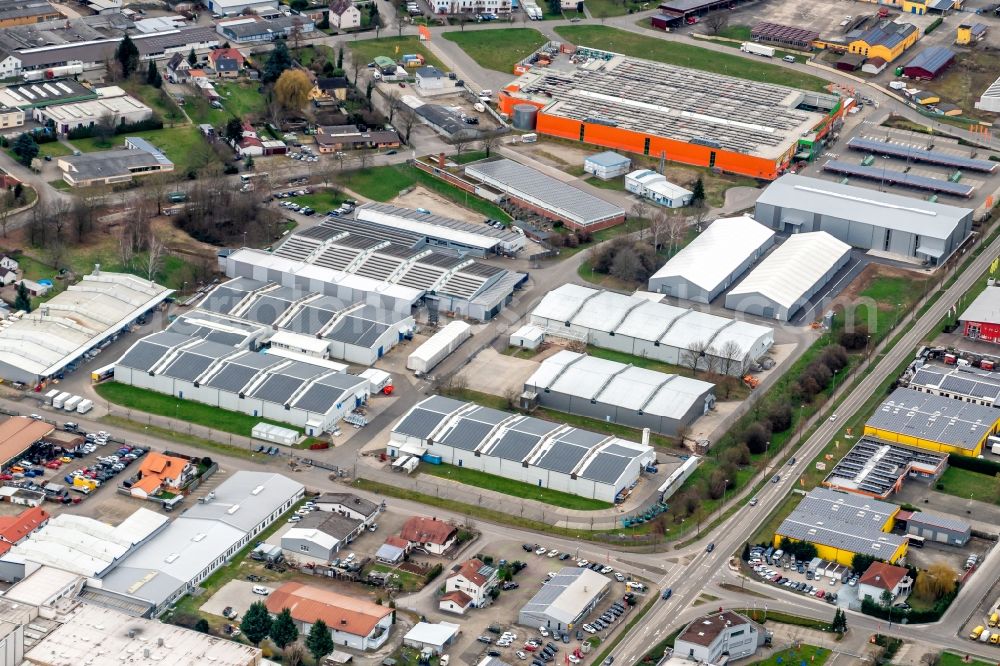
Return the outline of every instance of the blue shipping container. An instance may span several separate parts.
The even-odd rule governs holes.
[[[440,455],[431,454],[425,453],[422,457],[422,461],[431,464],[438,465],[442,464],[442,459]]]

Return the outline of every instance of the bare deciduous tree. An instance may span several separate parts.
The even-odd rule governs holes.
[[[16,205],[12,191],[6,190],[0,196],[0,227],[3,237],[7,238],[8,227],[10,220],[10,214]]]
[[[702,360],[709,347],[708,341],[694,341],[688,345],[681,355],[681,364],[691,370],[693,375],[697,374],[698,367],[706,362]]]
[[[394,88],[386,95],[387,105],[387,112],[388,110],[387,118],[389,123],[392,124],[395,115],[402,105],[402,103],[398,89]]]
[[[742,366],[744,354],[741,346],[735,340],[729,340],[723,344],[717,353],[720,360],[719,369],[720,373],[726,375],[732,375],[742,371]]]
[[[708,14],[702,22],[705,29],[710,35],[718,35],[724,30],[728,23],[728,13],[724,11],[716,11]]]
[[[452,139],[452,144],[455,148],[456,152],[456,157],[460,157],[462,153],[472,140],[465,131],[459,131]]]
[[[150,233],[145,254],[138,257],[138,264],[140,269],[144,274],[148,280],[153,281],[156,276],[162,267],[166,249],[163,243],[156,234]]]
[[[367,168],[371,157],[371,153],[367,150],[364,149],[357,151],[359,168],[363,170]]]
[[[404,141],[409,145],[412,129],[416,122],[416,114],[412,111],[414,110],[407,108],[403,114],[402,127],[404,131]]]
[[[493,151],[498,148],[501,142],[501,137],[499,133],[495,132],[491,132],[482,139],[481,145],[486,154],[486,157],[490,157]]]
[[[685,219],[680,216],[667,214],[665,228],[666,238],[669,243],[669,251],[672,256],[677,247],[682,241],[687,231],[687,225]]]

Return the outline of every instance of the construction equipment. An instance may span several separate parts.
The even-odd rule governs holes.
[[[746,375],[741,379],[745,385],[752,390],[756,388],[759,384],[759,380],[751,375]]]

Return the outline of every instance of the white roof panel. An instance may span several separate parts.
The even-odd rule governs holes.
[[[680,277],[708,291],[713,291],[756,252],[774,237],[774,232],[746,215],[732,218],[722,218],[715,221],[687,246],[672,258],[652,276],[651,280],[670,277]]]
[[[786,308],[790,308],[796,303],[832,268],[838,265],[850,251],[852,247],[823,231],[808,233],[794,234],[763,260],[744,280],[728,293],[733,296],[758,294]]]
[[[533,311],[533,315],[557,321],[569,321],[585,302],[590,298],[596,296],[598,290],[574,284],[565,284],[545,295]]]

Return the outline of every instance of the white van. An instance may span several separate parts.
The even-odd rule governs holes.
[[[271,591],[270,589],[264,586],[258,585],[254,585],[251,591],[255,594],[265,596],[269,595]]]
[[[537,142],[537,134],[533,133],[525,134],[521,137],[521,143],[532,143]]]

